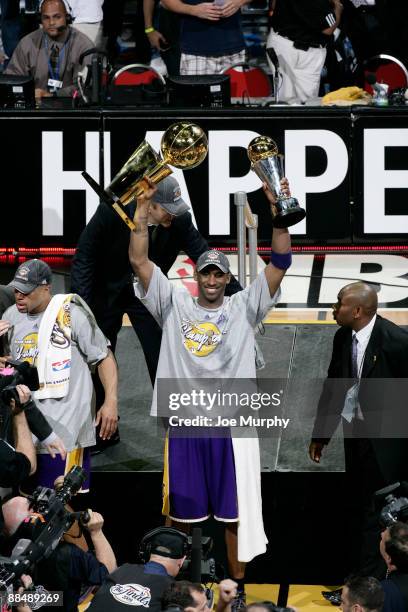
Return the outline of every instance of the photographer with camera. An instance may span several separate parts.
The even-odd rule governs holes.
[[[94,552],[87,552],[75,545],[61,540],[49,556],[45,555],[35,565],[32,575],[35,584],[39,584],[49,591],[63,591],[63,612],[76,612],[81,592],[84,586],[99,586],[108,575],[116,569],[116,560],[112,547],[102,531],[104,521],[101,514],[88,510],[85,517],[80,524],[89,534]],[[47,523],[47,517],[33,528],[37,514],[27,498],[21,497],[14,497],[3,504],[3,511],[5,524],[4,529],[9,538],[11,548],[23,538],[35,542],[41,531]]]
[[[164,591],[172,583],[182,567],[188,551],[188,538],[184,533],[172,528],[160,527],[147,533],[141,541],[139,553],[145,564],[125,564],[119,567],[114,573],[107,577],[104,583],[95,596],[89,608],[89,612],[117,612],[128,609],[129,606],[142,606],[156,612],[161,611],[161,599]]]
[[[15,448],[10,445],[8,441],[3,438],[0,439],[0,487],[17,487],[27,476],[35,472],[36,466],[36,454],[31,434],[24,411],[24,407],[30,400],[30,390],[24,385],[17,385],[16,390],[18,394],[18,401],[12,399],[9,406],[11,419],[11,425]]]
[[[381,582],[381,584],[385,593],[384,612],[405,612],[408,608],[408,524],[398,521],[385,528],[381,535],[380,548],[380,552],[387,566],[387,578]]]
[[[6,367],[0,367],[0,437],[13,445],[14,441],[9,405],[12,400],[18,402],[17,386],[22,385],[28,388],[29,392],[37,390],[39,387],[37,370],[27,362],[21,362],[5,361],[0,357],[0,366],[4,365]],[[23,408],[29,428],[34,437],[41,445],[54,458],[58,452],[64,460],[66,453],[65,447],[62,441],[55,433],[52,429],[47,420],[38,408],[33,400],[29,399],[22,408]]]

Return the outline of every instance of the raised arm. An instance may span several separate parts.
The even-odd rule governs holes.
[[[88,530],[94,547],[95,555],[99,562],[104,564],[110,574],[117,568],[117,566],[115,555],[109,542],[103,532],[102,529],[104,522],[102,515],[96,512],[88,511],[92,515],[89,521],[85,526]]]
[[[284,276],[291,263],[291,241],[289,231],[285,228],[274,228],[272,232],[271,253],[271,260],[265,268],[265,274],[271,296],[273,296],[279,287]],[[265,183],[263,188],[272,210],[272,205],[275,204],[275,199],[272,193]],[[287,179],[282,179],[281,186],[283,192],[289,194],[289,187]]]
[[[134,273],[138,278],[146,293],[147,292],[153,272],[154,266],[148,257],[149,238],[148,227],[149,208],[153,197],[156,191],[155,185],[147,178],[148,187],[144,192],[137,200],[137,205],[134,220],[137,228],[131,232],[129,248],[129,260]]]
[[[17,385],[16,387],[19,398],[19,404],[12,400],[11,405],[13,417],[13,431],[15,447],[16,451],[25,455],[29,461],[31,466],[30,473],[32,475],[35,471],[37,466],[36,457],[36,451],[34,446],[30,429],[29,429],[25,414],[21,407],[25,405],[30,399],[30,390],[24,385]]]

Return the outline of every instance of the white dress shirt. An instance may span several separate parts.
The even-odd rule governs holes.
[[[352,331],[352,337],[356,336],[358,341],[357,348],[357,368],[358,378],[361,378],[361,374],[363,366],[363,362],[365,354],[366,349],[370,339],[371,335],[376,319],[376,315],[374,315],[370,322],[363,328],[357,332]]]

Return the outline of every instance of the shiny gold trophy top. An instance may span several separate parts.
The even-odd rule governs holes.
[[[156,184],[172,173],[173,171],[167,164],[183,170],[197,167],[205,158],[208,151],[208,145],[207,138],[202,128],[195,124],[187,121],[180,121],[169,126],[163,134],[160,147],[162,158],[145,140],[140,144],[114,178],[106,190],[102,190],[99,186],[86,172],[81,173],[101,198],[105,202],[112,206],[130,228],[135,229],[135,224],[126,214],[124,207],[131,203],[135,198],[142,194],[147,185],[144,177],[147,177]]]
[[[267,136],[259,136],[252,140],[248,146],[248,156],[251,162],[251,168],[258,176],[262,181],[266,183],[276,199],[276,203],[272,206],[273,218],[273,226],[279,228],[286,228],[295,224],[302,220],[306,214],[305,210],[300,207],[296,198],[283,194],[281,190],[280,182],[284,175],[283,155],[279,154],[277,145],[273,139]]]

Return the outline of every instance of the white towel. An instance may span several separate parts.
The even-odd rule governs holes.
[[[71,365],[71,303],[75,303],[84,309],[90,315],[89,320],[96,325],[94,318],[87,304],[77,294],[56,294],[51,300],[41,320],[38,336],[38,356],[35,364],[38,370],[40,389],[34,393],[34,399],[40,399],[61,398],[66,396],[69,388]]]
[[[264,530],[262,512],[261,480],[259,444],[258,438],[242,438],[233,436],[232,440],[234,455],[238,502],[238,560],[242,562],[248,562],[258,555],[263,554],[266,550],[267,539]]]

